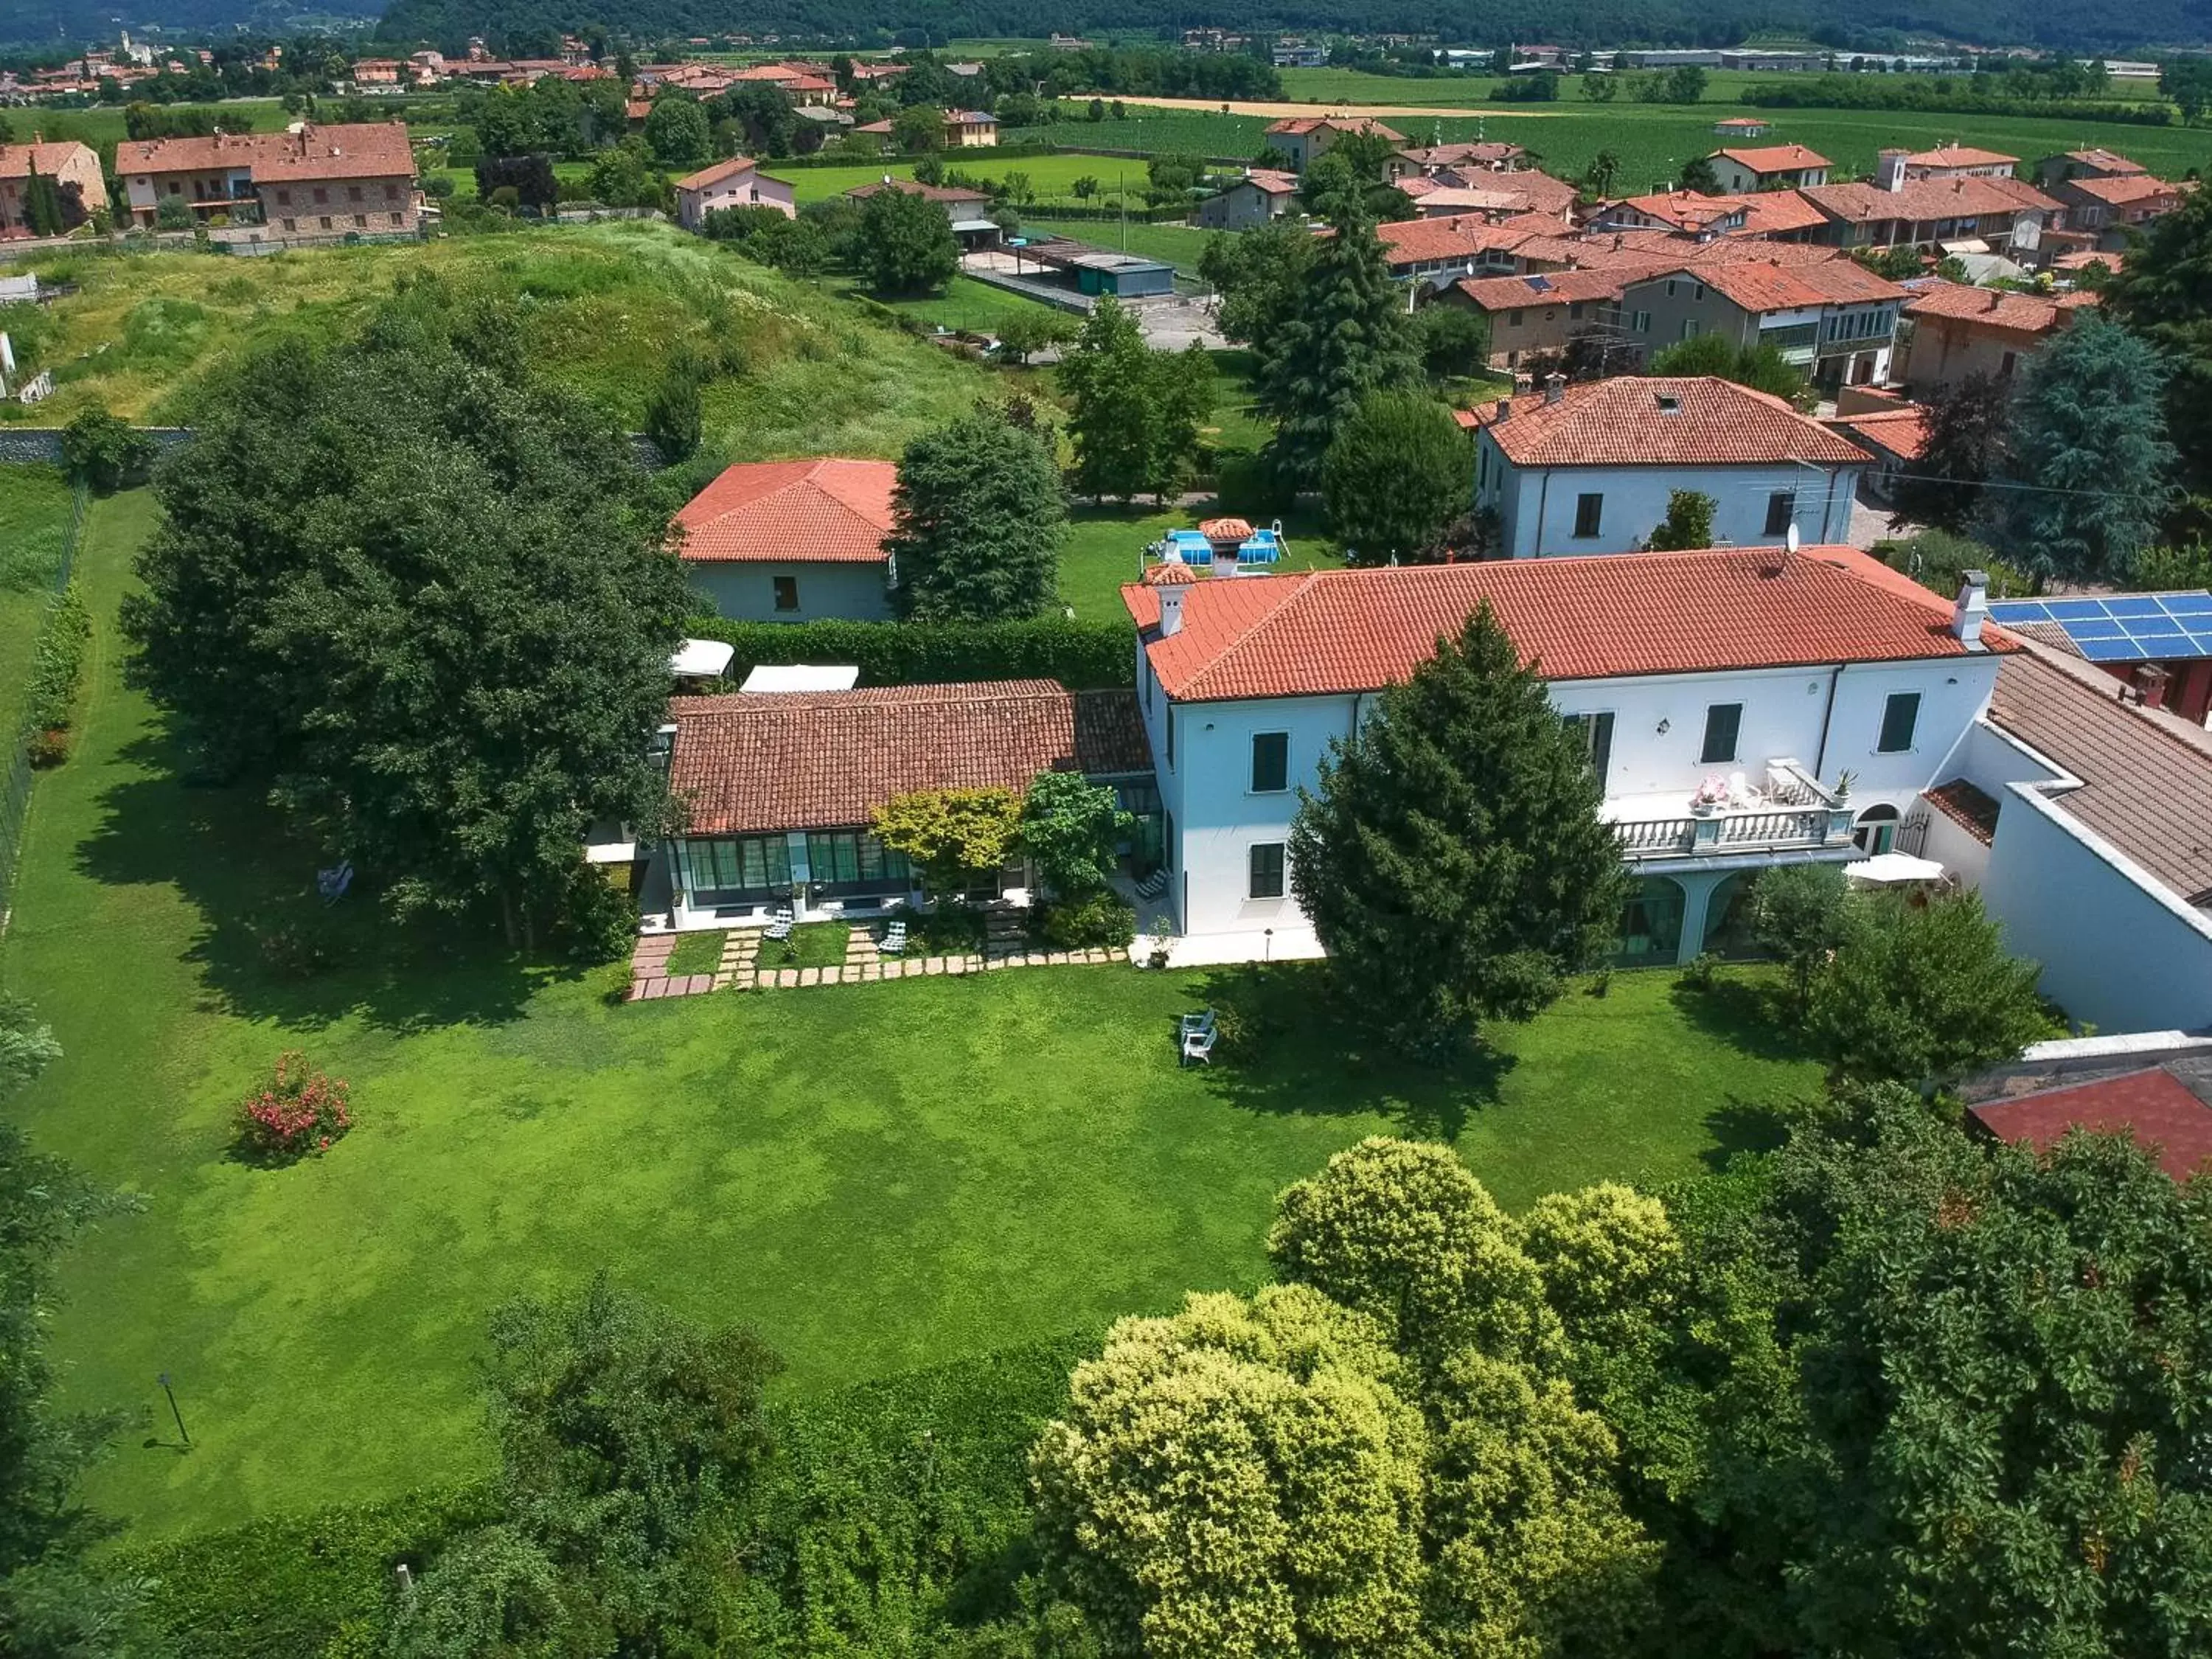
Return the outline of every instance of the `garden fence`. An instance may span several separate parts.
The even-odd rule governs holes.
[[[4,933],[11,916],[22,837],[29,811],[33,777],[29,755],[33,732],[30,710],[27,708],[19,720],[6,761],[4,781],[0,781],[0,933]],[[49,592],[50,599],[59,596],[69,584],[82,536],[87,503],[86,491],[80,484],[73,499],[71,520]]]

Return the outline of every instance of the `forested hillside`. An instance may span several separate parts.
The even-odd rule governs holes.
[[[1195,9],[1184,0],[1048,0],[1042,10],[1029,0],[890,0],[882,6],[855,7],[848,0],[394,0],[386,12],[384,34],[458,44],[473,33],[505,40],[592,21],[644,36],[685,36],[735,29],[833,36],[927,33],[931,39],[1184,28],[1201,22],[1236,28],[1434,32],[1449,40],[1542,40],[1578,44],[1729,44],[1768,29],[1928,30],[1963,40],[2087,50],[2197,43],[2212,39],[2212,6],[2204,0],[2132,0],[2100,8],[2043,7],[2025,0],[1863,0],[1836,8],[1803,0],[1491,0],[1479,7],[1468,0],[1218,0]]]

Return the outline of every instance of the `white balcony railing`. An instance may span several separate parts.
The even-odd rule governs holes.
[[[1731,778],[1723,799],[1700,802],[1697,793],[1619,797],[1607,801],[1603,811],[1616,830],[1624,858],[1633,860],[1820,848],[1848,844],[1853,832],[1853,812],[1792,758],[1770,762],[1763,787]]]

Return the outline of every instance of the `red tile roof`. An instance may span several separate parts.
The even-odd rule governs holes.
[[[2100,148],[2064,152],[2064,159],[2091,167],[2106,175],[2136,174],[2148,171],[2142,164],[2113,152]]]
[[[404,123],[397,122],[304,126],[297,132],[256,133],[124,142],[117,146],[115,171],[118,176],[245,168],[254,184],[412,176],[414,163]]]
[[[1868,183],[1846,183],[1802,187],[1801,194],[1832,219],[1852,224],[1889,220],[1919,222],[2017,213],[2024,210],[2055,213],[2061,205],[2020,180],[1964,178],[1954,179],[1907,179],[1898,191],[1886,191]]]
[[[850,189],[845,193],[850,198],[865,200],[886,189],[943,204],[988,201],[986,191],[972,188],[936,186],[909,179],[892,178],[882,179]]]
[[[92,150],[76,141],[48,141],[18,144],[0,144],[0,178],[27,179],[33,170],[48,178],[55,177],[63,167],[79,156],[97,161]]]
[[[688,562],[771,561],[781,562],[882,562],[888,558],[882,543],[893,521],[891,501],[897,471],[890,462],[817,457],[811,459],[738,464],[724,471],[675,516],[684,532],[681,555]]]
[[[2079,292],[2050,297],[1942,282],[1917,285],[1903,311],[1914,319],[1948,319],[2025,335],[2045,334],[2071,320],[2068,313],[2098,301],[2093,292]]]
[[[1509,419],[1499,420],[1496,404],[1477,408],[1483,425],[1507,460],[1517,466],[1652,466],[1771,465],[1786,462],[1863,462],[1863,452],[1778,398],[1717,378],[1620,376],[1567,386],[1559,399],[1515,399]]]
[[[1453,288],[1485,312],[1507,311],[1527,307],[1620,300],[1625,287],[1639,274],[1631,270],[1557,271],[1515,276],[1460,279]]]
[[[2047,1152],[2071,1128],[2130,1134],[2147,1149],[2154,1149],[2160,1166],[2176,1180],[2186,1179],[2212,1157],[2212,1108],[2167,1070],[2155,1067],[2133,1073],[1972,1106],[1969,1112],[1983,1127],[2002,1139]]]
[[[673,187],[678,191],[706,189],[728,179],[755,170],[757,164],[752,159],[743,156],[733,156],[676,180]]]
[[[1756,173],[1765,174],[1830,167],[1833,164],[1826,157],[1802,144],[1790,143],[1759,148],[1723,148],[1717,153]]]
[[[1125,690],[1075,693],[1048,679],[885,688],[821,693],[742,694],[671,699],[671,716],[677,726],[671,758],[670,790],[690,803],[689,834],[761,834],[861,825],[896,795],[921,789],[1002,787],[1022,793],[1040,771],[1079,769],[1093,776],[1148,773],[1152,763],[1133,694]]]
[[[1168,696],[1185,702],[1369,692],[1402,680],[1486,599],[1526,659],[1552,679],[1596,678],[1963,656],[1966,649],[1950,631],[1951,603],[1850,548],[1817,547],[1786,557],[1779,550],[1712,550],[1316,572],[1197,582],[1184,592],[1180,630],[1160,637],[1158,592],[1140,584],[1123,587],[1123,600],[1144,635],[1152,667]],[[1985,629],[1984,639],[1996,652],[2017,649],[2001,630]]]
[[[1899,409],[1861,413],[1832,418],[1826,424],[1856,441],[1872,453],[1890,454],[1905,460],[1917,459],[1924,449],[1928,437],[1925,407],[1912,405]]]
[[[2070,188],[2109,205],[2120,206],[2161,198],[2172,198],[2177,204],[2182,193],[2180,186],[2141,173],[2115,176],[2081,178],[2069,181]]]
[[[1823,305],[1902,301],[1911,297],[1908,291],[1841,254],[1814,261],[1744,259],[1689,263],[1681,269],[1744,310],[1758,313],[1802,309]]]
[[[1401,145],[1406,142],[1405,136],[1373,118],[1347,118],[1331,116],[1291,118],[1273,122],[1266,130],[1266,133],[1300,136],[1324,128],[1354,134],[1372,133]]]
[[[1950,143],[1932,149],[1908,154],[1905,158],[1907,167],[1937,167],[2014,166],[2020,158],[2009,155]]]

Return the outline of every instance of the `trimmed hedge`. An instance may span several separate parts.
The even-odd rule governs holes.
[[[60,734],[70,726],[91,632],[90,616],[74,580],[50,605],[36,643],[27,690],[23,718],[31,757],[35,764],[53,764],[63,759],[67,747]]]
[[[874,623],[831,619],[787,624],[729,621],[714,616],[691,618],[686,631],[693,637],[730,642],[736,651],[730,674],[739,681],[756,665],[801,663],[857,665],[863,686],[884,686],[1015,678],[1052,678],[1076,690],[1134,686],[1134,646],[1129,623],[1083,622],[1058,617],[985,623]]]
[[[149,1610],[153,1623],[166,1634],[176,1659],[314,1659],[343,1638],[358,1648],[383,1620],[398,1562],[421,1562],[450,1536],[495,1518],[496,1507],[489,1485],[415,1492],[380,1503],[330,1507],[301,1516],[269,1517],[240,1527],[118,1551],[115,1565],[124,1574],[155,1582]]]
[[[1027,1453],[1044,1423],[1063,1408],[1071,1369],[1099,1349],[1096,1333],[1063,1336],[863,1383],[771,1409],[775,1449],[739,1518],[738,1557],[749,1564],[745,1579],[731,1589],[744,1651],[796,1654],[830,1651],[928,1652],[945,1623],[973,1626],[1006,1613],[1011,1578],[1023,1565],[1030,1521]],[[150,1612],[177,1659],[313,1659],[376,1652],[398,1561],[424,1567],[449,1540],[499,1517],[489,1481],[334,1508],[118,1552],[118,1571],[156,1581]]]

